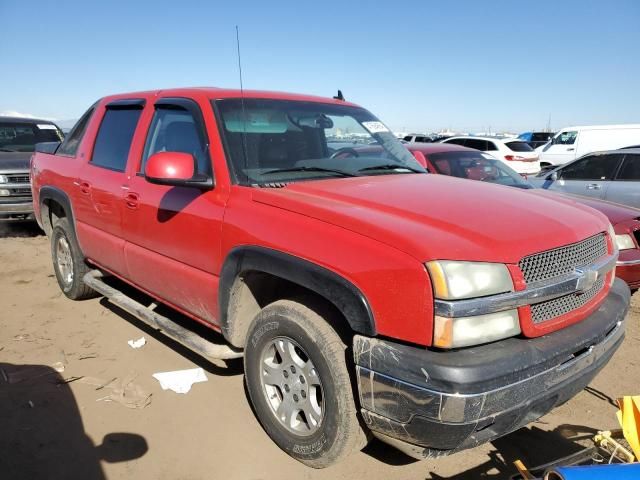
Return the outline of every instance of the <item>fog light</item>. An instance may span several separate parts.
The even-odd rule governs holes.
[[[6,189],[0,189],[0,196],[10,196],[11,193],[10,190]]]
[[[8,183],[8,177],[4,175],[0,175],[0,184],[3,184]]]

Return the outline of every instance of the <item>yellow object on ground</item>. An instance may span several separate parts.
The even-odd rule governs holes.
[[[636,458],[636,461],[640,460],[640,396],[625,396],[617,400],[620,409],[617,413],[617,417],[622,429],[625,438],[629,444]]]

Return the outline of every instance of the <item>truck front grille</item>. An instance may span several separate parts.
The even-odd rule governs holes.
[[[606,234],[598,234],[580,242],[525,257],[518,263],[527,283],[546,280],[573,272],[576,268],[592,264],[607,254]],[[594,286],[585,292],[571,294],[547,301],[531,305],[532,322],[537,324],[568,313],[585,305],[598,294],[603,287],[605,278],[601,277]]]
[[[29,184],[30,180],[29,175],[27,174],[6,174],[7,179],[9,184]]]
[[[519,266],[527,283],[535,282],[552,278],[573,272],[575,268],[592,264],[601,257],[607,254],[606,238],[604,234],[598,234],[580,242],[525,257],[519,262]]]
[[[592,288],[580,294],[572,294],[547,301],[531,305],[531,314],[533,323],[538,324],[568,313],[581,307],[587,304],[590,300],[594,298],[604,285],[605,277],[601,277],[596,282]]]

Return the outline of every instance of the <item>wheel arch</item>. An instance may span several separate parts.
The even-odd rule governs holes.
[[[50,186],[41,187],[39,194],[40,210],[40,218],[41,226],[48,236],[52,233],[54,217],[67,217],[74,234],[77,237],[75,229],[75,220],[69,197],[65,192],[58,188]]]
[[[229,343],[238,348],[244,347],[250,323],[263,306],[259,298],[275,300],[283,297],[273,290],[286,291],[288,295],[294,295],[296,288],[315,294],[328,302],[340,312],[352,331],[363,335],[372,336],[376,334],[374,315],[364,294],[352,283],[338,274],[316,264],[292,255],[268,248],[255,246],[241,246],[233,249],[226,258],[221,272],[219,290],[220,323],[223,334]]]

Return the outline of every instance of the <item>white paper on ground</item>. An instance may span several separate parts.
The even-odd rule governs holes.
[[[177,393],[185,394],[190,391],[191,387],[194,383],[206,382],[207,378],[202,368],[191,369],[156,373],[152,375],[152,376],[159,381],[160,385],[163,390],[169,389]]]
[[[140,348],[146,344],[146,340],[145,337],[142,337],[137,340],[130,340],[127,342],[129,346],[135,349],[136,349]]]

